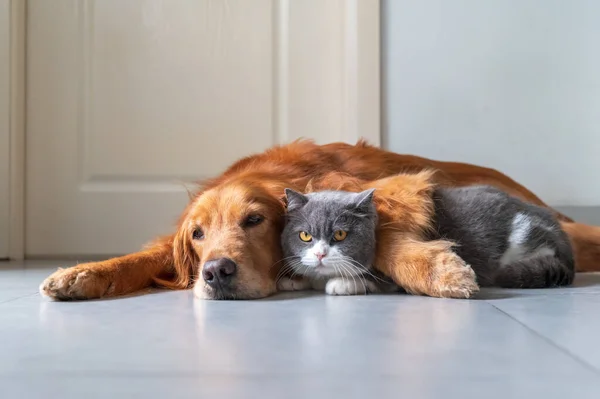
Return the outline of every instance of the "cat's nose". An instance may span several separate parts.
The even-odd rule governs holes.
[[[326,253],[315,253],[315,255],[320,262],[326,255]]]

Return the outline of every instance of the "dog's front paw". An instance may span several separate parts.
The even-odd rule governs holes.
[[[326,294],[331,295],[359,295],[366,294],[366,286],[357,280],[337,278],[332,278],[326,283],[325,290]]]
[[[461,258],[453,252],[441,254],[437,257],[435,267],[435,276],[432,284],[433,292],[433,296],[449,298],[471,298],[480,290],[476,280],[476,275],[472,268]]]
[[[99,264],[89,263],[91,264],[83,264],[73,267],[65,269],[59,269],[43,281],[39,288],[41,294],[52,299],[59,300],[76,300],[100,298],[104,296],[111,296],[114,287],[110,273],[105,271],[102,267],[98,267]]]

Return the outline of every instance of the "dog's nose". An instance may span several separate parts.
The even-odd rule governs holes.
[[[235,275],[237,270],[237,266],[235,262],[228,258],[219,258],[217,259],[209,260],[204,265],[202,275],[205,282],[211,286],[225,286],[229,284]]]

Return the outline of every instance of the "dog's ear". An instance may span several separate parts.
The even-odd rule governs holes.
[[[199,259],[197,254],[192,245],[193,233],[189,231],[185,226],[181,226],[174,237],[173,246],[173,251],[175,274],[175,283],[182,288],[188,288],[195,279],[194,275],[200,271],[196,270],[199,266]]]
[[[288,212],[298,209],[304,206],[308,201],[308,197],[300,193],[289,188],[287,188],[283,191],[285,191]]]
[[[162,244],[171,248],[172,254],[168,261],[171,266],[170,270],[158,276],[153,277],[154,283],[161,287],[172,289],[188,289],[195,280],[194,275],[198,272],[199,262],[199,258],[191,244],[191,240],[183,226],[180,226],[176,234],[169,237],[164,237],[166,241]]]

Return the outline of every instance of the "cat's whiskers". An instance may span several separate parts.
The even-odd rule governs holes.
[[[305,266],[305,267],[304,271],[300,273],[301,276],[306,274],[306,266],[299,260],[291,266],[293,272],[289,278],[292,279],[298,274],[298,272],[300,268],[300,266]]]
[[[339,265],[335,263],[333,265],[334,270],[335,270],[337,275],[344,281],[344,279],[345,277],[348,282],[350,281],[348,277],[347,276],[347,271],[346,271],[340,267],[338,267]]]
[[[334,263],[344,262],[348,260],[353,260],[352,258],[342,255],[341,255],[334,257],[330,258],[330,260],[333,264]],[[351,269],[354,273],[355,274],[361,274],[362,272],[362,270],[360,268],[356,267],[352,269]],[[360,265],[360,263],[356,262],[357,263]]]
[[[279,271],[278,270],[277,276],[278,276],[284,273],[290,269],[290,265],[289,260],[288,258],[286,261]],[[272,265],[271,269],[273,267]]]
[[[277,283],[283,278],[290,272],[294,272],[293,273],[290,278],[294,278],[293,277],[297,272],[298,266],[302,265],[302,263],[299,258],[295,256],[292,256],[282,259],[288,261],[282,268],[278,273],[276,276],[275,281]],[[294,262],[289,262],[290,258]]]
[[[353,270],[347,266],[349,265],[344,262],[338,263],[338,265],[345,270],[352,277],[353,281],[354,290],[356,293],[357,289],[357,285],[356,278],[357,276],[359,280],[362,284],[365,291],[366,293],[366,286],[360,275],[356,275],[356,273],[353,273]]]
[[[341,261],[345,266],[346,267],[354,271],[355,275],[359,280],[362,284],[364,289],[364,293],[366,294],[368,290],[367,289],[366,279],[364,274],[364,270],[363,269],[358,267],[347,261],[347,259],[345,259]],[[351,260],[353,259],[349,258],[347,258]]]
[[[353,279],[353,283],[355,290],[357,286],[356,279],[357,276],[360,276],[360,273],[355,273],[357,272],[353,269],[346,266],[344,261],[345,257],[343,256],[336,256],[328,259],[332,262],[333,266],[340,278],[345,279],[349,282],[351,277]],[[363,285],[366,288],[364,281],[361,281]]]
[[[356,290],[356,282],[355,273],[344,264],[342,256],[331,257],[330,260],[334,268],[339,276],[343,281],[344,277],[349,283],[351,277],[353,280],[353,284]]]
[[[287,265],[282,268],[276,276],[275,279],[275,283],[277,284],[281,279],[285,278],[287,274],[293,270],[294,269],[290,266]]]
[[[269,269],[269,270],[271,269],[280,263],[283,262],[293,259],[300,258],[297,256],[287,256],[289,257],[285,257],[273,263]]]
[[[270,270],[278,264],[282,262],[286,262],[283,267],[279,270],[275,278],[275,282],[278,283],[287,273],[293,269],[293,264],[291,264],[287,261],[296,259],[297,257],[295,256],[288,256],[276,262],[271,266],[269,270]]]
[[[358,272],[359,270],[361,274],[366,274],[373,278],[374,279],[379,281],[383,283],[389,283],[389,282],[379,277],[374,274],[366,267],[359,262],[354,259],[350,257],[344,257],[345,261],[350,263]]]
[[[300,259],[299,258],[292,266],[293,272],[291,276],[290,275],[290,279],[292,279],[297,275],[301,276],[302,277],[311,278],[311,279],[315,277],[314,266],[306,264]]]
[[[337,267],[335,264],[331,266],[333,267],[333,268],[337,276],[338,276],[343,279],[344,277],[342,273]]]
[[[379,278],[373,274],[369,269],[369,268],[350,256],[343,256],[344,261],[345,261],[351,264],[356,270],[362,274],[367,274],[372,277],[375,278]],[[380,277],[379,280],[383,281]]]

